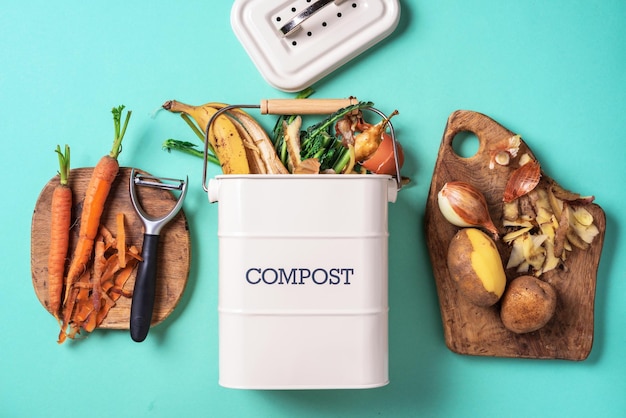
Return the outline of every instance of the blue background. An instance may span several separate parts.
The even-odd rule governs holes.
[[[390,385],[380,389],[331,391],[242,391],[220,388],[217,383],[217,206],[209,204],[201,187],[201,160],[161,150],[161,142],[167,138],[196,139],[181,119],[157,109],[170,98],[197,104],[212,101],[256,104],[261,98],[293,97],[266,84],[231,31],[229,1],[144,2],[138,1],[79,2],[67,1],[5,2],[0,13],[0,133],[4,191],[0,248],[3,266],[0,313],[0,417],[87,416],[169,417],[174,416],[258,417],[300,416],[383,417],[420,416],[431,417],[626,416],[626,255],[624,245],[624,126],[626,101],[626,4],[623,0],[583,1],[402,1],[402,20],[393,35],[317,84],[315,97],[360,97],[388,113],[398,108],[394,126],[408,156],[404,171],[414,181],[389,208],[390,250]],[[446,119],[455,109],[479,110],[524,137],[548,173],[564,186],[584,194],[594,194],[607,215],[606,239],[598,274],[594,347],[588,359],[580,362],[468,357],[451,353],[444,344],[441,319],[422,226],[428,188]],[[86,340],[58,346],[56,321],[40,305],[32,288],[30,268],[30,224],[37,195],[58,168],[53,151],[57,144],[71,144],[73,167],[92,166],[109,147],[112,136],[110,108],[122,103],[134,111],[120,160],[122,165],[139,167],[157,175],[179,177],[188,174],[192,186],[184,207],[191,227],[193,257],[188,287],[176,311],[140,344],[132,342],[127,332],[98,330]],[[270,128],[272,116],[262,120]]]

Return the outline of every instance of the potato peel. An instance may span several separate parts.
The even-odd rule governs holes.
[[[555,182],[544,182],[528,194],[506,203],[503,209],[506,213],[503,224],[507,231],[502,240],[513,247],[507,263],[507,269],[515,268],[518,273],[532,273],[537,276],[563,266],[568,252],[578,249],[587,250],[599,232],[592,215],[583,205],[589,202],[577,194],[564,192],[560,186],[555,190]],[[518,205],[517,209],[511,205]],[[512,217],[516,214],[517,218]]]

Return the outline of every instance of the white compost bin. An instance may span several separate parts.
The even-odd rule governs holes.
[[[388,380],[388,252],[387,203],[395,201],[397,194],[396,179],[385,175],[220,175],[208,181],[209,201],[218,203],[219,270],[219,384],[224,387],[244,389],[304,389],[371,388],[386,385]]]

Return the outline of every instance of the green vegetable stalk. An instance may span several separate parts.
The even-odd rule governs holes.
[[[287,154],[287,146],[284,140],[283,121],[287,122],[289,125],[298,115],[280,115],[277,119],[273,129],[272,140],[275,149],[279,158],[283,165],[287,166],[288,155]],[[304,99],[310,97],[315,91],[311,88],[307,88],[296,95],[296,99]]]
[[[204,158],[204,150],[198,149],[196,144],[186,141],[182,141],[174,139],[167,139],[163,144],[163,148],[169,152],[173,150],[180,151],[200,158]],[[215,164],[220,165],[219,159],[213,154],[210,151],[207,155],[207,161]]]

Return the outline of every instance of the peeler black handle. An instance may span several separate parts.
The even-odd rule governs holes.
[[[130,328],[131,338],[137,342],[142,342],[146,337],[150,328],[155,298],[157,263],[157,255],[159,235],[144,234],[142,256],[143,260],[139,264],[132,299],[130,319]]]

